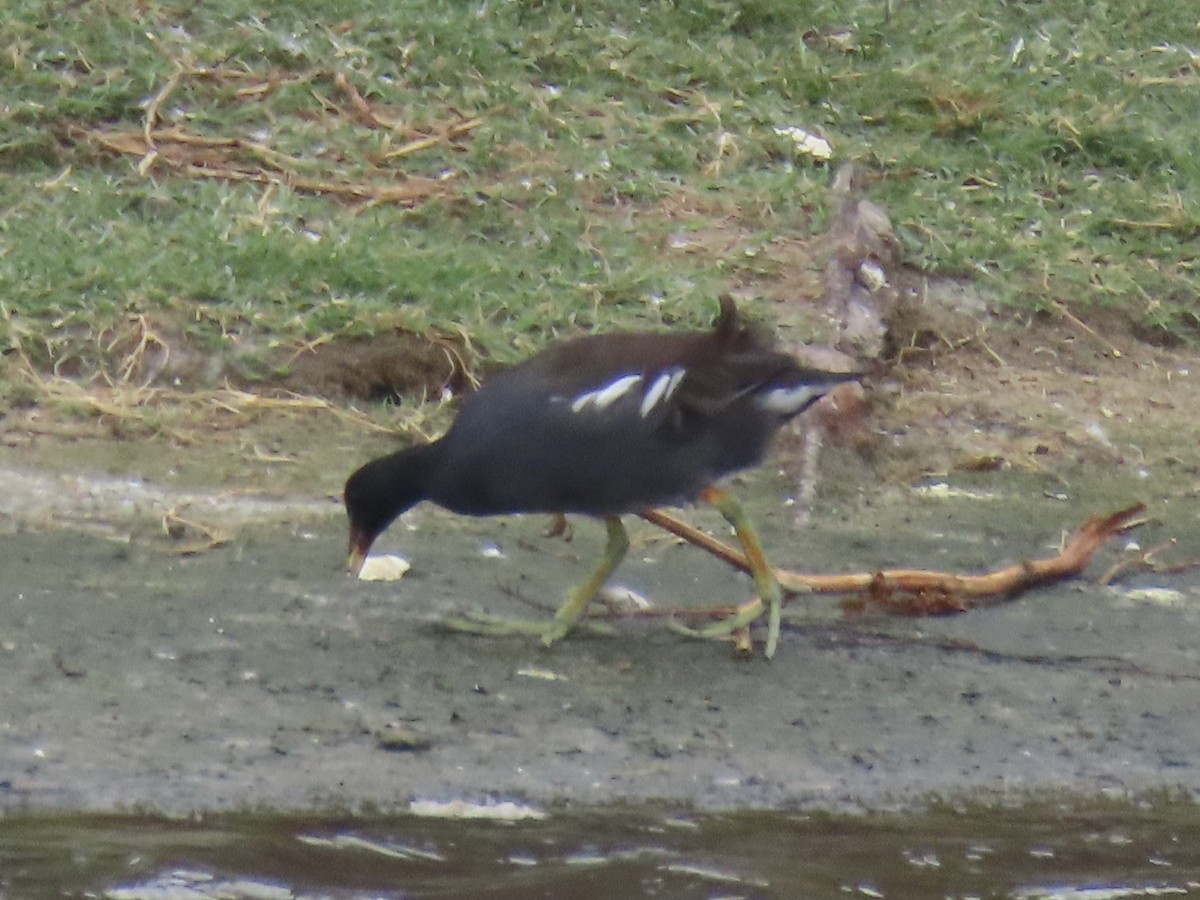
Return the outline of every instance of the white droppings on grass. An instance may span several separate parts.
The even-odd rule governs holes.
[[[775,134],[791,140],[798,155],[808,156],[818,162],[825,162],[832,158],[832,144],[823,137],[797,126],[774,126]]]

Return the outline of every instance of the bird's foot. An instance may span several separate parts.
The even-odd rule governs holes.
[[[757,598],[737,608],[734,614],[702,628],[694,628],[683,625],[673,619],[668,622],[672,630],[691,637],[711,639],[725,639],[738,630],[746,627],[762,616],[764,609],[764,603]]]
[[[592,633],[612,634],[613,630],[604,623],[587,621],[572,623],[553,618],[534,620],[490,616],[482,613],[472,613],[461,616],[444,617],[440,622],[441,626],[449,630],[478,635],[496,637],[518,635],[538,637],[544,645],[548,646],[567,635],[572,630],[584,629]]]
[[[738,607],[734,614],[713,624],[700,628],[693,628],[681,624],[673,619],[667,622],[672,630],[690,637],[707,639],[732,640],[739,649],[749,649],[749,643],[747,638],[749,626],[760,618],[769,607],[759,597]],[[770,628],[766,648],[766,654],[769,658],[773,656],[778,637],[778,622],[774,614],[770,618]]]

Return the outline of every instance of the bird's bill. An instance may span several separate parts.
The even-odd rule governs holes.
[[[348,556],[346,566],[347,570],[351,575],[358,576],[367,557],[371,543],[371,539],[357,528],[351,526],[350,532]]]

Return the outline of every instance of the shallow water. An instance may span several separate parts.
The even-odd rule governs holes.
[[[1200,807],[1186,802],[1130,803],[1043,803],[1000,809],[937,807],[925,813],[846,816],[758,813],[689,815],[647,806],[549,812],[545,817],[510,821],[404,817],[290,817],[236,815],[180,820],[126,816],[10,816],[0,820],[0,897],[84,896],[146,900],[225,898],[574,897],[948,897],[1070,898],[1075,899],[1200,895]]]

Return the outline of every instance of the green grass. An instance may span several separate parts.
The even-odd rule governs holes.
[[[716,294],[731,284],[769,282],[779,267],[745,251],[777,238],[809,236],[828,214],[827,171],[793,155],[772,127],[797,124],[830,138],[838,160],[858,159],[874,177],[870,195],[892,213],[909,265],[976,280],[1002,313],[1019,320],[1063,302],[1082,319],[1119,312],[1136,330],[1162,340],[1191,340],[1199,333],[1197,251],[1200,241],[1200,58],[1200,27],[1171,0],[926,2],[751,0],[543,2],[430,0],[284,3],[10,0],[0,12],[0,68],[5,88],[0,114],[0,310],[8,348],[42,340],[51,358],[68,336],[101,332],[132,312],[169,317],[202,346],[244,339],[293,341],[395,325],[461,325],[498,358],[515,358],[561,330],[707,321]],[[185,176],[165,163],[107,151],[96,135],[138,135],[157,95],[160,127],[245,143],[219,162],[288,173],[280,184]],[[297,180],[395,186],[406,177],[430,180],[441,196],[413,206],[366,204],[305,189]],[[380,155],[464,117],[482,122],[460,138],[386,160]],[[669,238],[718,224],[733,238],[711,253],[672,252]],[[364,127],[334,79],[340,73],[394,129]]]

